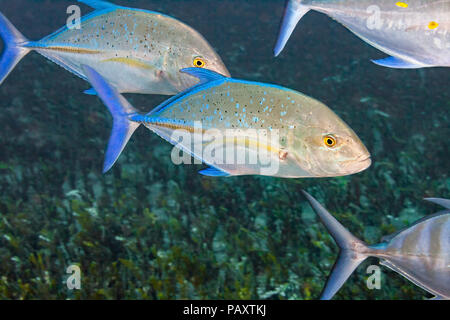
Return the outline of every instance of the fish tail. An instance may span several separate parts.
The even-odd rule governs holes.
[[[2,56],[0,60],[0,86],[11,72],[18,63],[31,49],[25,47],[28,41],[13,25],[0,11],[0,36],[4,43],[4,51]]]
[[[277,42],[274,49],[274,55],[277,56],[281,53],[288,41],[295,28],[299,21],[310,9],[309,7],[303,4],[303,0],[289,0],[286,6],[283,19],[281,25]]]
[[[424,200],[437,204],[447,209],[450,209],[450,200],[446,199],[436,198],[425,198]]]
[[[139,127],[141,123],[133,120],[132,117],[138,114],[137,110],[111,85],[98,73],[93,69],[84,65],[83,68],[85,74],[96,92],[108,109],[113,117],[113,126],[112,131],[106,152],[103,170],[103,174],[109,171],[116,161],[125,147],[135,130]]]
[[[327,300],[331,299],[357,267],[373,252],[373,249],[368,247],[365,243],[355,237],[343,226],[316,200],[310,195],[304,191],[302,191],[308,201],[340,248],[339,256],[330,275],[327,283],[322,293],[321,298],[323,300]]]

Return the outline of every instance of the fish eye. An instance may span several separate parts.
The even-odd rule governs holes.
[[[194,67],[200,68],[204,68],[206,66],[206,62],[201,58],[198,57],[194,59],[193,63]]]
[[[336,147],[337,139],[330,135],[326,135],[323,140],[325,144],[328,148],[333,148],[335,145]]]

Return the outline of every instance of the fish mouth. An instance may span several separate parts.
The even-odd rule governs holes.
[[[363,155],[358,158],[354,160],[350,161],[348,161],[348,160],[343,163],[342,163],[346,168],[345,173],[346,175],[355,174],[363,171],[370,167],[372,163],[371,156],[369,155]]]
[[[226,77],[230,78],[231,76],[230,72],[226,69],[224,69],[226,70],[222,72],[222,76],[223,75]]]
[[[370,167],[372,163],[372,161],[371,156],[365,156],[363,159],[359,160],[358,160],[356,168],[357,168],[357,171],[353,173],[358,173],[363,171]]]
[[[216,67],[217,72],[222,75],[229,78],[231,77],[231,75],[227,68],[224,64],[220,65],[218,66],[220,67]]]

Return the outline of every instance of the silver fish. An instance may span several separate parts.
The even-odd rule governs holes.
[[[229,73],[221,59],[205,39],[196,31],[187,25],[169,16],[155,12],[118,6],[105,1],[79,0],[97,10],[81,18],[81,29],[64,27],[39,41],[28,41],[0,12],[0,35],[6,44],[4,53],[0,61],[0,85],[16,65],[26,54],[33,50],[37,52],[81,78],[87,80],[81,65],[93,66],[111,83],[121,92],[170,95],[175,94],[196,84],[198,80],[188,75],[180,73],[180,69],[188,67],[209,68],[229,77]],[[91,89],[85,93],[96,94]]]
[[[140,114],[109,84],[93,68],[85,67],[89,80],[113,116],[114,123],[113,130],[106,154],[104,172],[108,171],[117,159],[136,128],[142,124],[186,153],[212,167],[199,173],[214,176],[245,175],[265,175],[291,178],[300,177],[331,177],[357,173],[369,167],[371,163],[370,154],[355,133],[338,116],[322,103],[295,91],[278,86],[228,78],[207,69],[191,68],[181,70],[200,79],[200,84],[168,100],[145,115]],[[177,134],[186,133],[187,137],[180,142]]]
[[[450,0],[405,0],[401,1],[383,0],[290,0],[287,5],[279,37],[274,51],[276,56],[282,51],[299,20],[310,10],[318,11],[327,15],[338,21],[360,38],[369,44],[389,55],[391,57],[373,61],[375,63],[382,66],[394,68],[415,68],[445,66],[450,66]]]
[[[381,258],[381,264],[397,272],[418,286],[434,295],[436,299],[450,299],[450,200],[431,198],[425,200],[441,205],[446,209],[420,220],[411,226],[397,233],[383,239],[381,244],[369,246],[355,237],[348,231],[324,208],[310,195],[303,191],[311,205],[340,248],[340,254],[320,299],[331,299],[357,267],[369,256]]]

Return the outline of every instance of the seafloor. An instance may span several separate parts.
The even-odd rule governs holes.
[[[386,56],[361,41],[331,18],[312,12],[303,18],[282,56],[275,60],[272,51],[284,5],[284,1],[210,1],[123,1],[119,4],[161,11],[181,19],[200,31],[219,52],[234,77],[277,83],[300,91],[326,103],[356,131],[371,152],[374,162],[368,171],[348,177],[319,179],[284,179],[257,177],[211,178],[197,174],[202,166],[176,166],[170,162],[171,145],[145,129],[139,129],[110,173],[102,175],[103,154],[110,133],[111,117],[98,98],[81,94],[89,85],[34,52],[26,57],[0,88],[0,299],[58,298],[185,299],[317,299],[337,255],[338,249],[299,191],[305,189],[315,196],[346,226],[359,237],[372,243],[428,214],[436,212],[439,208],[423,201],[424,197],[450,197],[449,160],[450,124],[450,69],[393,70],[374,65],[369,60]],[[54,31],[66,22],[66,9],[73,1],[1,0],[0,9],[29,39],[38,39]],[[369,258],[353,275],[335,297],[341,299],[423,299],[428,294],[383,266],[381,290],[369,290],[366,286],[366,267],[378,260]],[[69,291],[65,286],[66,267],[78,263],[82,271],[82,290]],[[127,96],[143,110],[149,110],[166,98],[161,96]],[[84,14],[91,10],[82,6]]]

